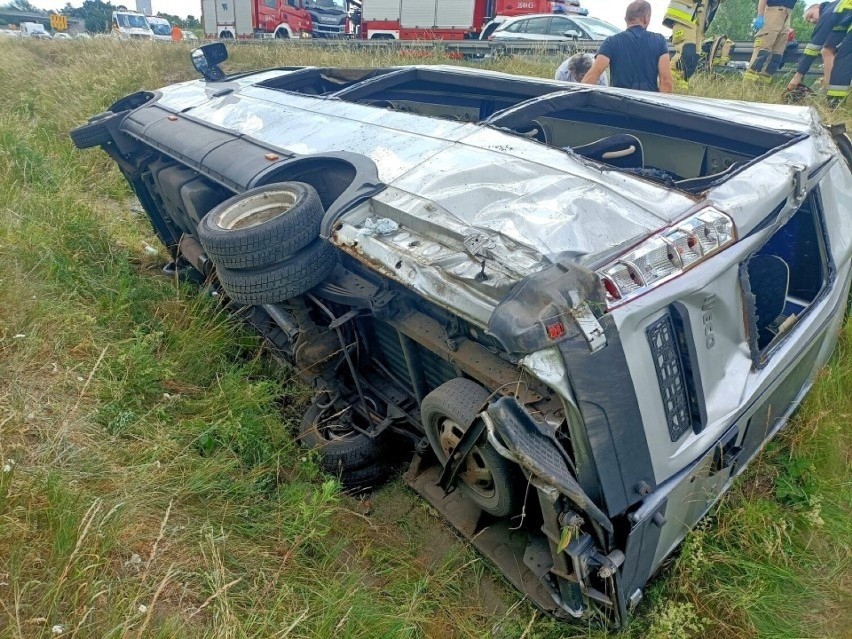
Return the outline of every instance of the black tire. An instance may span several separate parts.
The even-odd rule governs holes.
[[[349,493],[360,493],[372,490],[383,484],[389,477],[391,472],[390,467],[384,464],[378,464],[358,469],[353,469],[341,472],[339,476],[340,481],[345,491]]]
[[[318,237],[324,211],[318,194],[312,186],[299,182],[286,182],[252,189],[226,200],[211,210],[201,221],[197,228],[198,237],[207,254],[217,266],[233,269],[257,269],[278,263],[299,251]]]
[[[321,282],[335,266],[337,257],[335,247],[324,240],[318,239],[288,259],[265,268],[250,270],[234,270],[217,266],[216,270],[220,284],[231,299],[235,302],[248,305],[259,305],[278,302],[293,298],[303,294]]]
[[[90,118],[88,123],[75,128],[70,131],[70,136],[75,147],[81,150],[103,145],[112,141],[112,137],[108,127],[113,120],[120,115],[110,112],[105,112]]]
[[[505,517],[518,511],[522,500],[523,477],[517,466],[499,455],[487,442],[481,440],[473,448],[468,457],[468,465],[458,473],[458,488],[481,509],[497,517]],[[489,397],[489,392],[477,383],[463,378],[456,378],[445,383],[426,395],[421,405],[421,415],[426,434],[432,448],[442,465],[446,463],[448,455],[442,443],[442,436],[453,437],[465,431],[464,424],[470,423],[481,410]],[[490,479],[473,482],[466,473],[490,474]]]
[[[319,451],[321,455],[321,465],[324,470],[333,474],[343,473],[375,465],[382,457],[385,451],[380,442],[356,431],[345,432],[335,431],[330,424],[316,424],[321,410],[313,403],[307,410],[300,423],[298,438],[301,444],[310,449]]]

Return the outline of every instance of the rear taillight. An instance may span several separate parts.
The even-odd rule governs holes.
[[[629,251],[597,271],[605,288],[608,305],[612,307],[632,299],[677,276],[736,241],[736,229],[731,217],[713,207],[708,207],[674,225],[647,238]]]

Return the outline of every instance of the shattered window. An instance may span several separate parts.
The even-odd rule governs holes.
[[[767,359],[770,349],[791,332],[824,290],[828,280],[827,243],[822,227],[818,194],[810,195],[794,215],[758,250],[750,255],[740,266],[750,346],[756,364],[760,365]]]

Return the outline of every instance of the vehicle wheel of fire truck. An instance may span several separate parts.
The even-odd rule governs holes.
[[[432,448],[441,464],[445,464],[466,430],[465,424],[472,423],[490,396],[489,392],[477,383],[463,378],[456,378],[441,385],[426,396],[421,405],[422,422]],[[502,457],[483,439],[473,447],[458,475],[460,490],[483,510],[498,517],[504,517],[518,511],[522,496],[523,477],[518,468]]]
[[[313,186],[300,182],[286,182],[252,189],[228,199],[211,210],[198,225],[198,237],[207,254],[216,265],[231,269],[255,269],[278,263],[305,247],[318,237],[324,211],[319,197]]]
[[[333,474],[341,473],[346,484],[346,477],[351,471],[385,465],[375,463],[385,452],[381,442],[355,430],[338,416],[332,417],[336,411],[329,409],[329,414],[324,417],[320,408],[313,403],[307,410],[300,423],[298,438],[301,444],[310,449],[319,451],[322,457],[321,465],[324,470]],[[356,480],[362,476],[353,474]]]
[[[108,128],[111,121],[120,115],[109,111],[91,117],[87,123],[71,130],[69,134],[76,148],[81,150],[98,146],[108,143],[113,139]]]
[[[217,266],[216,270],[219,282],[226,293],[235,302],[248,305],[259,305],[279,302],[302,295],[321,282],[335,266],[337,257],[335,247],[325,240],[317,239],[291,257],[276,264],[263,268],[247,270],[235,270]]]

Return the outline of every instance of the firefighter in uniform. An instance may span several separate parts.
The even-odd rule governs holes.
[[[839,9],[845,13],[845,20],[848,25],[845,37],[838,47],[827,91],[827,96],[830,104],[834,106],[840,106],[850,94],[850,84],[852,84],[852,19],[850,15],[852,11],[852,0],[841,0]]]
[[[852,23],[852,0],[834,0],[809,7],[805,15],[807,21],[816,21],[817,25],[799,61],[796,74],[788,85],[787,91],[800,97],[810,91],[802,88],[802,81],[817,57],[822,55],[825,74],[824,86],[828,86],[835,55],[839,46],[844,39],[850,23]]]
[[[753,24],[757,32],[754,44],[754,53],[744,77],[747,81],[760,81],[768,83],[773,75],[780,69],[788,41],[792,13],[797,0],[759,0],[758,7],[758,14]]]
[[[713,20],[722,0],[671,0],[664,16],[663,24],[672,30],[672,43],[675,49],[675,53],[671,61],[673,78],[678,88],[684,88],[686,83],[698,68],[705,45],[705,34]],[[709,44],[708,54],[709,62],[708,67],[725,66],[729,61],[733,44],[724,36],[719,36]]]

